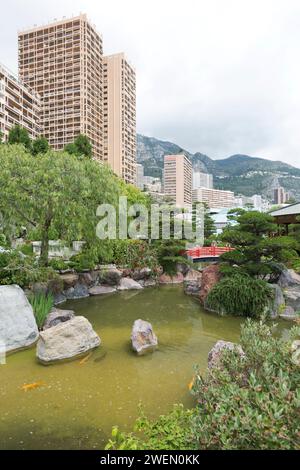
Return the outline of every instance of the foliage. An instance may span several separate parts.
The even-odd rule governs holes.
[[[226,314],[239,315],[249,317],[259,318],[262,314],[266,312],[273,298],[274,293],[273,292],[265,281],[251,278],[250,276],[236,274],[229,277],[225,277],[215,285],[209,293],[206,302],[207,307],[221,314]]]
[[[32,147],[31,151],[34,156],[38,154],[44,154],[48,152],[50,148],[49,144],[46,138],[42,137],[40,137],[38,138],[32,142]]]
[[[131,269],[140,269],[144,267],[148,267],[154,272],[159,269],[159,265],[157,255],[157,251],[154,245],[142,240],[116,240],[112,242],[112,248],[113,252],[112,257],[112,261],[116,263],[117,265],[129,267]]]
[[[46,295],[42,293],[37,293],[37,294],[30,295],[29,300],[32,306],[37,324],[38,328],[42,330],[44,323],[54,304],[54,299],[52,294],[48,294]]]
[[[140,417],[136,422],[135,427],[135,433],[126,434],[121,432],[118,427],[114,427],[112,431],[112,439],[110,439],[106,447],[107,450],[113,449],[118,450],[142,450],[146,449],[157,450],[186,450],[195,449],[195,444],[192,439],[191,428],[191,419],[195,412],[194,410],[185,410],[182,405],[175,405],[173,409],[169,414],[160,416],[157,420],[151,421],[142,413]]]
[[[300,423],[299,407],[300,403],[300,369],[293,359],[291,342],[300,335],[300,327],[295,327],[291,330],[288,339],[274,334],[274,330],[264,322],[259,322],[248,319],[241,327],[241,345],[245,354],[241,356],[236,349],[223,351],[218,367],[211,368],[204,376],[198,370],[193,380],[192,393],[197,398],[197,406],[191,410],[186,410],[181,406],[175,406],[172,412],[153,421],[148,419],[142,414],[136,423],[133,433],[123,433],[117,427],[113,428],[112,436],[105,449],[132,450],[182,450],[186,449],[231,450],[245,450],[300,449],[299,433]]]
[[[300,417],[299,413],[300,399],[300,369],[293,361],[291,351],[291,341],[300,335],[300,329],[295,327],[291,330],[289,341],[274,335],[270,327],[261,322],[255,322],[248,320],[242,325],[241,336],[241,345],[245,353],[244,358],[234,351],[227,351],[223,354],[220,367],[211,369],[205,378],[199,372],[194,380],[193,392],[198,402],[198,412],[193,422],[192,430],[197,443],[197,447],[201,449],[244,449],[270,450],[275,449],[299,449],[299,439]]]
[[[11,250],[6,252],[0,253],[0,285],[7,285],[16,284],[22,287],[28,287],[37,282],[45,282],[51,280],[55,280],[57,276],[53,269],[49,267],[41,267],[33,256],[26,256],[17,250]]]
[[[87,157],[91,159],[92,157],[92,146],[88,137],[82,134],[80,134],[75,138],[74,143],[67,144],[65,147],[65,151],[70,154],[72,155],[76,155],[78,157]]]
[[[186,247],[186,243],[185,240],[179,240],[172,238],[168,240],[157,240],[154,244],[157,249],[158,263],[163,267],[163,271],[168,274],[172,275],[176,274],[177,270],[177,264],[182,263],[190,266],[190,263],[182,254]]]
[[[10,129],[8,137],[8,144],[22,144],[26,149],[30,151],[31,149],[31,140],[28,132],[24,127],[23,129],[20,125],[16,125]]]
[[[274,282],[281,273],[280,264],[286,263],[292,258],[297,257],[297,251],[298,243],[294,238],[286,236],[280,237],[271,237],[276,230],[276,226],[273,222],[273,218],[267,214],[254,211],[235,210],[230,217],[235,220],[238,224],[226,228],[221,236],[222,241],[230,244],[236,249],[221,256],[221,272],[228,274],[232,274],[238,272],[248,274],[263,279],[268,278]]]
[[[1,146],[0,151],[1,172],[0,177],[0,211],[7,221],[35,229],[41,233],[41,254],[40,261],[41,265],[46,266],[48,262],[49,238],[52,230],[64,241],[85,240],[89,247],[98,242],[95,231],[98,220],[96,214],[97,207],[102,203],[111,203],[116,205],[120,191],[117,179],[109,168],[88,159],[80,160],[66,153],[50,151],[42,155],[38,154],[34,159],[20,146]]]

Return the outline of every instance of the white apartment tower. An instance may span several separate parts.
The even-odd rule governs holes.
[[[112,168],[114,172],[128,183],[132,184],[136,184],[136,76],[135,71],[126,59],[124,53],[120,53],[104,57],[103,65],[104,75],[104,159]]]
[[[190,208],[192,204],[192,164],[188,157],[184,154],[180,154],[176,155],[165,155],[164,160],[164,193],[172,198],[177,207],[186,208]]]

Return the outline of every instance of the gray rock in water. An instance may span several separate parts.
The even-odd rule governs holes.
[[[68,288],[70,289],[65,290],[63,294],[64,294],[66,298],[71,300],[73,299],[77,299],[89,297],[89,291],[86,285],[81,284],[77,284],[73,287]]]
[[[289,306],[288,305],[285,309],[279,316],[282,319],[292,321],[297,320],[295,319],[300,318],[295,311],[293,307]]]
[[[236,350],[241,357],[245,357],[245,354],[243,350],[240,345],[231,342],[227,342],[222,340],[219,340],[213,347],[210,351],[208,355],[208,367],[211,368],[216,367],[219,365],[221,357],[224,351],[224,350],[228,350],[232,351]]]
[[[23,290],[17,285],[11,285],[7,286],[0,286],[0,341],[2,344],[2,348],[6,350],[6,352],[14,351],[28,347],[32,345],[37,341],[39,334],[32,307],[31,306]]]
[[[294,286],[300,286],[300,275],[295,272],[294,270],[290,269],[288,270],[284,270],[281,274],[278,283],[280,286],[284,288]]]
[[[289,287],[284,290],[284,293],[287,305],[292,307],[295,311],[300,311],[300,286],[295,286],[293,287]]]
[[[122,278],[118,287],[117,287],[119,291],[130,290],[139,290],[144,288],[139,284],[139,283],[134,280],[130,278]]]
[[[43,326],[43,330],[54,327],[55,326],[60,323],[63,323],[70,320],[75,317],[75,312],[71,310],[62,310],[54,307],[47,317]]]
[[[107,286],[99,285],[100,286],[95,286],[89,289],[89,294],[92,296],[102,295],[106,294],[110,294],[116,292],[116,287],[111,286]]]
[[[157,338],[153,331],[151,323],[139,319],[134,322],[131,337],[132,345],[133,349],[138,355],[142,355],[149,352],[153,352],[157,348],[158,342]]]
[[[80,316],[76,316],[68,321],[57,325],[40,333],[40,337],[38,341],[36,354],[39,361],[45,365],[65,360],[74,359],[99,346],[101,342],[99,337],[88,320],[84,317]]]

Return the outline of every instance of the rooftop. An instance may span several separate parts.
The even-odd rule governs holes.
[[[281,208],[274,211],[270,212],[270,216],[271,215],[275,217],[279,216],[292,215],[300,215],[300,202]]]

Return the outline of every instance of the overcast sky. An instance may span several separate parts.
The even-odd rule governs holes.
[[[59,19],[86,12],[104,38],[104,54],[125,51],[137,72],[137,122],[138,132],[173,142],[192,152],[200,151],[214,158],[222,158],[235,153],[242,153],[271,159],[282,160],[300,167],[300,0],[33,0],[9,0],[1,3],[0,24],[0,61],[13,70],[17,71],[17,31],[38,24],[44,24],[55,18]]]

